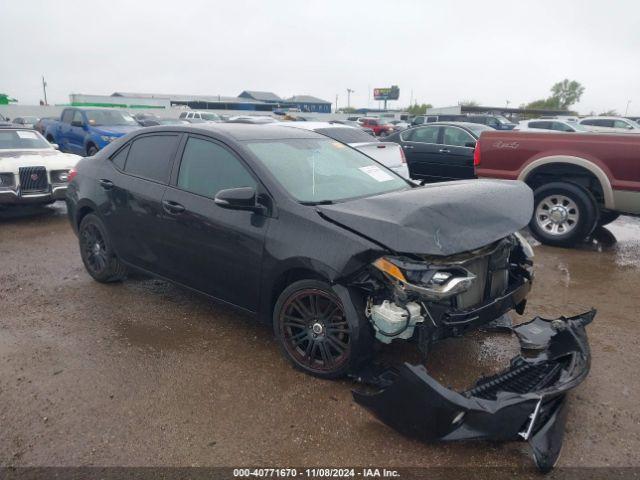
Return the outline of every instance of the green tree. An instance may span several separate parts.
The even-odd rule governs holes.
[[[432,104],[425,104],[417,105],[419,104],[415,104],[410,106],[406,109],[409,114],[414,115],[423,115],[425,114],[427,109],[432,108]]]
[[[352,113],[356,113],[356,108],[352,107],[344,107],[339,110],[341,114],[342,113],[350,114]]]
[[[574,80],[565,79],[553,85],[551,89],[552,94],[551,98],[556,99],[561,110],[566,110],[579,101],[585,89],[580,83]]]

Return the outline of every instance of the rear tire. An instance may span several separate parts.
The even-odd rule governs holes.
[[[94,214],[87,214],[81,221],[78,234],[81,257],[88,273],[97,281],[103,283],[107,283],[124,280],[127,272],[126,266],[118,259],[114,252],[106,229],[102,221]]]
[[[339,378],[352,371],[366,359],[371,346],[371,337],[366,330],[368,325],[363,313],[357,308],[345,309],[339,297],[328,283],[317,280],[300,280],[289,285],[280,295],[276,303],[273,314],[274,332],[284,355],[296,368],[314,376],[328,379]],[[344,313],[354,311],[359,313],[350,315]]]
[[[534,193],[534,213],[529,225],[532,235],[543,244],[567,247],[572,246],[588,237],[594,229],[598,220],[598,210],[596,201],[590,193],[578,185],[562,182],[553,182],[537,188]]]

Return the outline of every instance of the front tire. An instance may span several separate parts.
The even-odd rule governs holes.
[[[327,282],[315,280],[300,280],[292,284],[283,291],[276,302],[273,315],[274,332],[285,356],[295,367],[309,374],[322,378],[337,378],[343,376],[355,368],[364,358],[359,358],[359,352],[368,351],[364,343],[368,342],[369,337],[361,332],[356,333],[355,328],[366,328],[360,318],[348,318],[342,302]]]
[[[562,182],[553,182],[537,188],[534,193],[534,213],[529,225],[533,236],[543,244],[567,247],[572,246],[586,238],[594,229],[598,220],[598,211],[596,201],[590,193],[578,185]]]
[[[103,283],[108,283],[123,280],[127,272],[125,265],[118,259],[113,250],[105,227],[100,218],[93,214],[88,214],[82,220],[79,229],[79,243],[82,260],[87,271],[96,281]]]
[[[98,149],[95,145],[91,144],[87,147],[87,156],[89,157],[93,156],[98,153],[99,150]]]

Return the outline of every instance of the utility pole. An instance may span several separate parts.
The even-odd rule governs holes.
[[[508,108],[510,103],[512,103],[508,100],[506,100],[506,108]]]
[[[348,99],[347,102],[347,108],[350,108],[350,94],[355,92],[354,91],[353,89],[347,88]]]
[[[338,94],[336,94],[335,107],[335,113],[338,113]]]
[[[46,90],[47,84],[45,80],[44,76],[42,76],[42,83],[44,95],[44,102],[45,106],[48,106],[47,95]]]
[[[628,100],[625,110],[625,117],[628,113],[628,109],[631,102],[631,100]]]

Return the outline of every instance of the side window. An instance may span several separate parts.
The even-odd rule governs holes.
[[[133,141],[128,154],[125,166],[125,171],[130,174],[163,183],[167,183],[171,169],[173,156],[177,145],[178,135],[151,135],[141,137]]]
[[[614,123],[614,127],[617,128],[628,129],[630,125],[626,122],[622,120],[615,120]]]
[[[591,126],[595,125],[594,120],[591,119],[581,120],[580,124],[584,125],[588,125]]]
[[[180,166],[178,178],[178,188],[203,196],[214,198],[217,192],[224,189],[244,187],[256,187],[256,182],[238,158],[226,148],[213,142],[190,136],[185,147]]]
[[[444,127],[444,133],[443,144],[452,146],[467,147],[467,144],[475,143],[475,139],[469,134],[463,130],[459,128],[453,127]]]
[[[61,120],[64,123],[70,124],[72,120],[74,114],[74,110],[65,110],[62,115]]]
[[[84,124],[84,119],[82,114],[81,111],[77,110],[74,113],[72,120],[72,122],[80,122],[80,124]]]
[[[559,122],[551,122],[551,126],[552,130],[564,132],[572,132],[575,130],[569,126],[563,123]]]
[[[186,117],[187,115],[187,113],[186,112],[182,112],[179,116],[180,119],[182,119]]]
[[[528,124],[529,128],[544,129],[551,129],[551,122],[543,121],[533,121]]]
[[[200,113],[195,113],[193,114],[194,118],[200,119],[202,118]]]
[[[115,155],[111,157],[111,161],[115,164],[118,169],[124,170],[128,152],[130,148],[130,143],[115,154]]]
[[[437,143],[439,127],[431,126],[428,127],[418,128],[414,130],[411,136],[410,140],[415,142],[430,143],[434,144]]]

